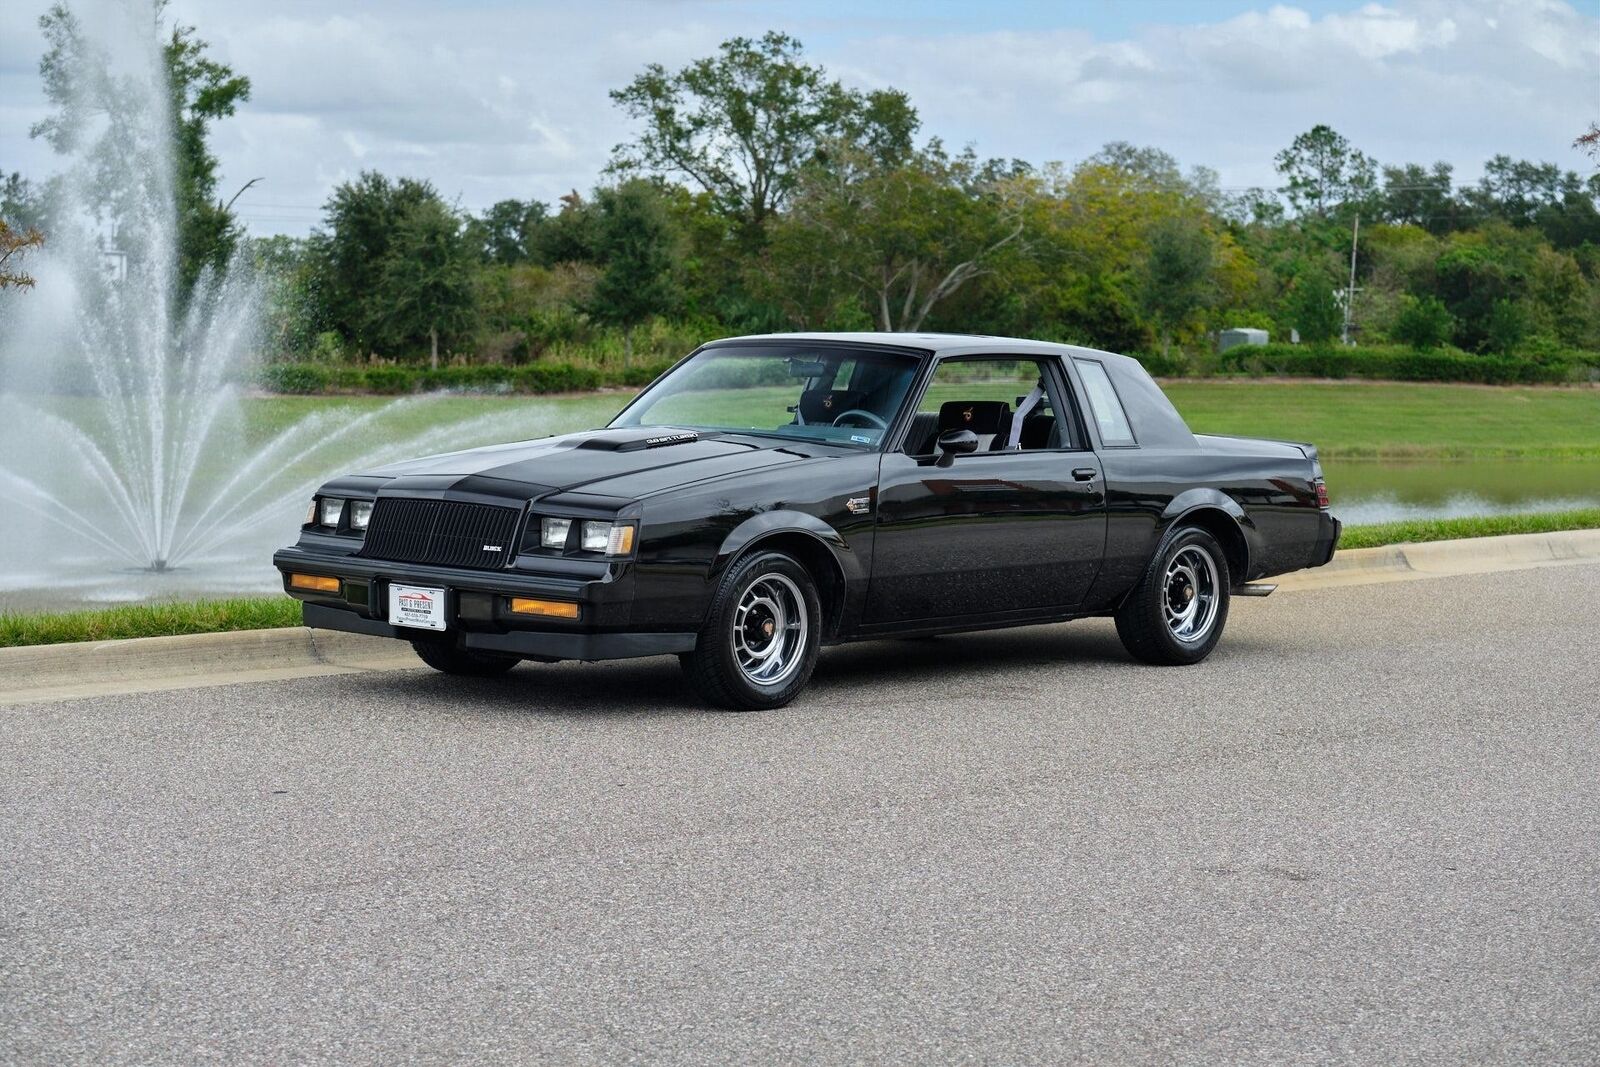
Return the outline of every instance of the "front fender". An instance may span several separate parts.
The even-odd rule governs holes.
[[[780,509],[751,516],[740,523],[729,532],[718,548],[711,572],[713,580],[725,570],[729,564],[751,545],[762,539],[779,534],[794,534],[806,537],[820,544],[834,560],[848,584],[852,586],[866,578],[860,559],[840,533],[820,518],[798,511]]]

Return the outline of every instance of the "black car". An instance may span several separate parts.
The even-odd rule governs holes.
[[[1313,445],[1194,434],[1135,359],[1079,347],[1005,338],[912,334],[799,334],[735,338],[703,345],[641,393],[607,428],[420,459],[328,481],[314,500],[298,542],[273,556],[308,625],[409,640],[425,663],[451,674],[498,675],[520,661],[598,660],[674,653],[705,698],[724,707],[751,709],[783,706],[807,684],[822,644],[1112,616],[1128,652],[1148,664],[1189,664],[1207,657],[1222,634],[1232,594],[1266,595],[1265,577],[1329,562],[1339,535]]]

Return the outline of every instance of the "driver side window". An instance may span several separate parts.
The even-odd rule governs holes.
[[[1053,384],[1043,365],[1033,360],[1001,359],[957,359],[940,362],[920,403],[902,450],[911,455],[933,455],[939,435],[952,430],[970,430],[978,436],[978,452],[1047,450],[1065,447],[1067,438]]]

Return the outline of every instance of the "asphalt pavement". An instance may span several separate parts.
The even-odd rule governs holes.
[[[520,667],[502,680],[391,671],[0,708],[0,1063],[790,1062],[1597,1063],[1600,1055],[1600,564],[1529,571],[1293,593],[1237,602],[1218,653],[1192,669],[1135,666],[1105,621],[828,650],[803,700],[782,712],[738,715],[703,711],[682,685],[674,661]]]

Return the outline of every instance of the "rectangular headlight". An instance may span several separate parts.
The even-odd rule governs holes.
[[[607,552],[614,524],[606,521],[585,521],[582,525],[582,535],[581,546],[584,551],[599,552]]]
[[[556,518],[544,518],[541,522],[540,545],[545,549],[565,549],[572,524],[572,519]]]
[[[345,501],[340,498],[322,498],[320,502],[320,524],[329,527],[338,527]]]
[[[352,530],[365,531],[369,524],[374,505],[373,501],[366,501],[352,500],[349,506],[349,524]]]

